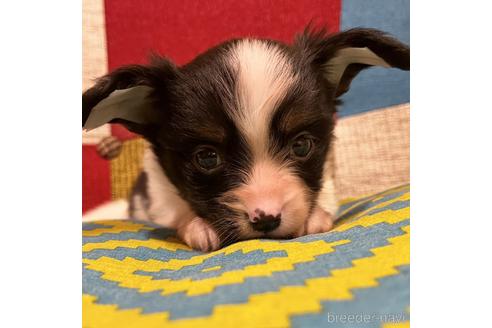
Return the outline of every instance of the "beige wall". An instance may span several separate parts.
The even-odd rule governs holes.
[[[103,0],[83,0],[83,26],[82,30],[83,34],[83,64],[82,68],[83,72],[83,89],[85,90],[93,84],[93,79],[107,73],[107,62],[106,41],[104,13],[104,4]]]
[[[339,120],[335,132],[337,139],[335,146],[335,156],[337,196],[341,199],[348,197],[354,197],[374,193],[409,182],[409,122],[410,104],[404,104],[384,109],[376,110],[366,113],[349,117]]]
[[[83,0],[83,16],[82,14],[83,22],[82,30],[83,34],[83,44],[82,49],[83,53],[82,74],[83,81],[82,82],[83,90],[85,90],[93,84],[94,79],[107,73],[107,56],[104,11],[104,0]],[[110,129],[109,125],[105,125],[88,133],[83,132],[83,144],[96,144],[104,137],[110,135]]]

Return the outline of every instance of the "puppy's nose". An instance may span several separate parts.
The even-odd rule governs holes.
[[[269,232],[274,230],[280,225],[281,221],[281,214],[279,213],[275,215],[271,214],[267,214],[263,211],[258,209],[254,211],[256,215],[251,219],[251,224],[254,230],[262,232]]]

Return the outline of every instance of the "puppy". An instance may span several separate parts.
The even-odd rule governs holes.
[[[373,65],[410,70],[410,48],[378,30],[358,28],[331,35],[322,30],[307,29],[290,45],[271,40],[239,39],[228,41],[205,52],[188,64],[179,68],[166,58],[154,57],[148,66],[134,65],[122,67],[100,78],[94,86],[83,94],[83,128],[90,130],[106,123],[119,123],[145,138],[151,144],[144,156],[143,170],[136,183],[129,202],[129,214],[132,218],[151,221],[176,230],[181,239],[196,250],[211,251],[240,240],[255,238],[289,238],[328,231],[332,228],[337,208],[331,163],[334,121],[339,97],[348,90],[351,80],[362,70]]]

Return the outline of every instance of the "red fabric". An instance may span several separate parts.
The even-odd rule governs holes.
[[[127,130],[123,125],[117,124],[111,124],[111,135],[119,139],[120,140],[124,141],[135,138],[139,135],[137,135]]]
[[[82,184],[82,204],[83,212],[95,207],[100,204],[111,199],[110,172],[110,162],[100,157],[97,153],[95,145],[83,145],[82,148],[83,153]]]
[[[110,70],[125,64],[138,63],[146,63],[149,53],[153,51],[170,58],[178,64],[183,64],[194,58],[197,54],[222,41],[232,38],[250,36],[275,39],[290,42],[294,35],[302,31],[311,20],[317,25],[324,25],[331,31],[338,31],[341,7],[340,0],[278,0],[274,1],[256,0],[220,0],[208,1],[186,0],[147,0],[143,1],[127,0],[105,0],[108,64]]]

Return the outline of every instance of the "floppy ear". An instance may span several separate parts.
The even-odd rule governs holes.
[[[348,91],[352,79],[362,70],[372,66],[393,67],[405,70],[410,70],[410,50],[408,46],[381,31],[373,29],[359,28],[352,29],[329,36],[327,36],[324,30],[315,33],[311,32],[308,29],[297,41],[310,55],[312,62],[320,67],[326,80],[335,88],[335,96],[337,97]]]
[[[98,79],[95,85],[82,94],[82,129],[91,130],[107,123],[121,123],[131,131],[145,136],[152,132],[158,122],[162,119],[163,111],[160,105],[165,102],[168,87],[175,76],[176,70],[175,66],[167,60],[162,58],[154,58],[152,64],[148,66],[136,65],[124,66]]]

